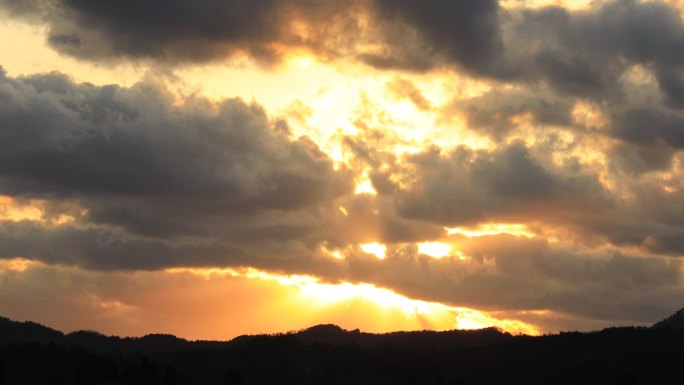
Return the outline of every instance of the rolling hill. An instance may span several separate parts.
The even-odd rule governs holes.
[[[143,385],[206,384],[210,385],[265,384],[418,384],[441,385],[488,384],[683,384],[684,374],[680,368],[684,358],[684,329],[674,327],[682,320],[682,310],[650,328],[633,327],[611,328],[589,333],[567,332],[536,337],[508,334],[497,329],[400,332],[376,334],[345,330],[335,325],[320,325],[299,331],[281,334],[241,336],[230,341],[189,341],[169,335],[155,334],[137,338],[106,336],[90,330],[66,334],[32,322],[17,322],[0,317],[0,385],[52,384],[99,385]]]

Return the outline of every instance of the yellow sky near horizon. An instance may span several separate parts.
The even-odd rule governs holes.
[[[434,330],[475,329],[494,326],[514,334],[540,334],[539,330],[530,324],[512,319],[498,319],[484,312],[411,299],[369,284],[323,283],[314,277],[279,275],[250,268],[238,269],[199,269],[179,268],[162,271],[132,273],[132,277],[120,272],[87,272],[74,267],[48,266],[39,262],[19,258],[0,261],[0,282],[16,280],[21,282],[23,289],[43,292],[51,297],[48,302],[37,303],[34,297],[28,302],[0,303],[4,310],[12,313],[17,319],[40,322],[63,331],[92,330],[107,334],[123,336],[140,336],[152,333],[166,333],[192,340],[226,340],[247,334],[275,333],[300,330],[319,324],[333,323],[348,330],[359,329],[366,332],[381,333],[403,330]],[[47,290],[31,279],[51,274],[65,275],[71,278],[54,280]],[[91,290],[83,291],[73,281],[84,281]],[[46,310],[52,310],[53,314],[46,317]]]

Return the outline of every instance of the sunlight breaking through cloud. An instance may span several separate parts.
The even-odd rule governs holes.
[[[278,275],[251,268],[237,269],[213,268],[176,268],[165,270],[171,274],[181,274],[186,273],[203,276],[206,280],[222,276],[239,277],[275,282],[283,286],[293,286],[298,288],[307,306],[314,307],[325,307],[342,304],[349,306],[353,304],[366,303],[388,313],[398,309],[405,318],[420,320],[420,325],[428,326],[438,330],[461,329],[479,329],[489,327],[496,327],[514,334],[524,334],[535,335],[539,334],[538,328],[520,321],[504,319],[497,319],[483,312],[468,308],[447,306],[443,304],[412,299],[372,284],[343,282],[337,283],[325,283],[313,277],[297,275]]]

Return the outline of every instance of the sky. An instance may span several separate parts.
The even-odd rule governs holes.
[[[684,1],[411,0],[0,0],[0,316],[33,321],[66,331],[86,329],[124,336],[169,333],[191,339],[228,339],[244,334],[286,332],[324,323],[368,331],[468,329],[495,326],[512,333],[538,334],[626,325],[649,325],[684,306]]]

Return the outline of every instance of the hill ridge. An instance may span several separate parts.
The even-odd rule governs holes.
[[[54,384],[169,385],[232,384],[252,385],[277,383],[306,385],[373,384],[483,384],[640,384],[684,384],[684,374],[679,365],[684,359],[684,329],[669,328],[615,327],[589,333],[573,332],[538,336],[512,335],[495,329],[436,331],[402,331],[380,334],[344,330],[336,325],[324,324],[297,331],[239,337],[229,341],[189,341],[167,334],[151,334],[141,337],[105,336],[95,332],[84,331],[66,334],[31,322],[17,322],[2,318],[0,322],[0,384]]]
[[[673,328],[684,328],[684,307],[666,318],[652,325],[653,328],[664,328],[668,327]]]

